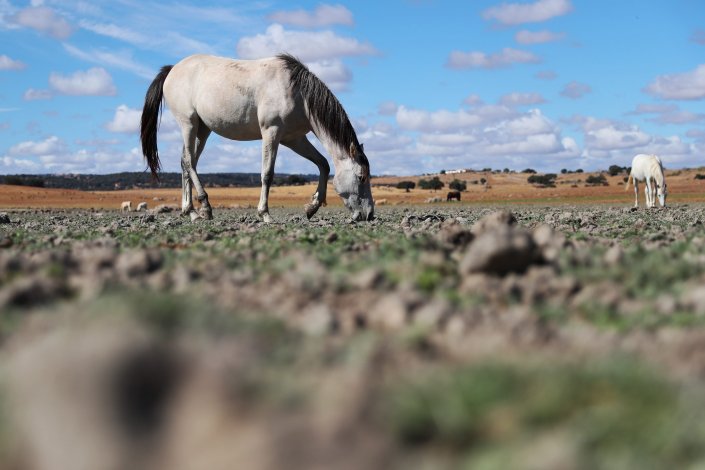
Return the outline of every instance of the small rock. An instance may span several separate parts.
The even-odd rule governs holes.
[[[502,228],[484,232],[478,236],[465,253],[460,263],[459,268],[461,274],[481,272],[503,276],[511,272],[522,273],[532,264],[542,261],[541,253],[530,235],[525,230],[516,230],[508,226]]]
[[[624,259],[624,251],[620,244],[615,244],[607,250],[605,254],[603,259],[606,264],[612,266],[621,264]]]
[[[328,234],[325,238],[326,243],[332,243],[338,240],[339,238],[338,234],[334,231],[333,231],[329,233]]]
[[[471,228],[471,232],[476,236],[488,231],[494,230],[501,227],[514,226],[517,222],[516,217],[510,212],[503,210],[501,211],[493,212],[477,221]]]
[[[3,212],[4,213],[0,213],[0,224],[7,224],[11,223],[11,221],[8,214]]]
[[[372,307],[369,312],[368,319],[371,326],[381,328],[385,330],[396,330],[404,327],[407,323],[410,309],[406,303],[395,293],[390,293],[379,299]]]

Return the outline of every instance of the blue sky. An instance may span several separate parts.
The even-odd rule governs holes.
[[[146,89],[158,68],[198,52],[250,60],[287,51],[299,57],[333,89],[349,114],[370,160],[373,174],[409,175],[457,168],[536,169],[544,171],[605,169],[612,164],[628,165],[637,153],[657,153],[669,168],[703,166],[705,151],[705,3],[700,0],[611,0],[453,1],[413,0],[324,3],[313,1],[190,1],[166,2],[147,0],[35,1],[0,0],[0,174],[31,173],[102,173],[144,170],[138,139],[139,116]],[[260,144],[235,142],[212,136],[198,166],[201,172],[260,171]],[[158,137],[164,169],[179,172],[180,132],[167,111]],[[277,172],[316,172],[313,164],[283,149],[277,159]]]

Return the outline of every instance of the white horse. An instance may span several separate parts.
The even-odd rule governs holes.
[[[141,140],[143,152],[153,176],[157,179],[160,163],[157,146],[157,131],[162,100],[164,99],[181,128],[184,143],[182,157],[182,214],[197,218],[213,218],[207,195],[196,171],[197,163],[211,131],[230,139],[242,141],[262,140],[261,193],[257,213],[266,222],[272,221],[268,208],[268,196],[273,177],[277,151],[280,143],[317,165],[319,172],[318,188],[305,210],[309,219],[326,201],[326,189],[330,168],[327,161],[307,139],[306,134],[313,131],[332,157],[335,168],[334,187],[351,213],[354,220],[371,220],[375,211],[371,192],[369,162],[344,109],[327,87],[299,61],[290,55],[283,54],[276,57],[258,60],[236,60],[205,55],[190,56],[173,66],[163,66],[147,90],[141,121]],[[194,211],[192,199],[192,185],[201,205],[199,212]]]
[[[667,190],[663,168],[660,158],[655,155],[638,154],[633,158],[630,174],[624,191],[628,190],[630,181],[634,181],[635,203],[634,207],[638,207],[638,181],[645,181],[645,186],[646,208],[656,207],[656,196],[658,196],[659,202],[663,208],[666,204]]]

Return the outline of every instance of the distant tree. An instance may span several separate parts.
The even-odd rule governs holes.
[[[45,187],[45,182],[42,178],[30,176],[21,176],[9,175],[5,176],[3,182],[8,185],[13,185],[35,187]]]
[[[557,175],[553,173],[543,174],[544,175],[533,174],[526,179],[528,183],[536,185],[540,187],[555,187],[555,180]]]
[[[608,167],[608,172],[610,176],[616,176],[620,174],[626,170],[626,169],[627,168],[616,165],[612,165]]]
[[[423,179],[419,180],[419,186],[421,189],[425,189],[438,190],[444,188],[444,183],[436,176],[429,180]]]
[[[521,172],[524,173],[535,174],[537,173],[536,170],[529,168],[526,169]]]
[[[503,171],[503,173],[510,173],[510,169],[508,168],[504,168]]]
[[[446,175],[446,170],[444,169],[443,168],[440,172],[440,174],[444,175],[445,173]]]
[[[568,172],[568,170],[564,168],[565,169],[561,169],[561,174],[567,174]]]
[[[485,178],[481,178],[480,180],[480,184],[484,184],[482,185],[486,184],[487,180]]]
[[[574,172],[578,173],[582,173],[584,172],[583,169],[578,169]]]
[[[465,191],[467,188],[467,184],[465,181],[457,180],[459,179],[455,179],[449,183],[449,188],[454,190],[461,191]]]
[[[285,186],[286,185],[304,185],[308,183],[307,179],[300,175],[293,174],[287,176],[284,181]]]
[[[597,175],[591,175],[586,178],[585,183],[590,186],[608,186],[608,183],[605,176],[603,174],[599,174]]]
[[[416,187],[416,183],[412,181],[401,181],[397,183],[396,188],[401,189],[405,189],[406,192],[408,192]]]
[[[491,168],[487,167],[489,168],[485,168],[481,171],[484,172],[491,172],[492,170],[492,168]]]
[[[697,173],[694,178],[694,179],[699,180],[705,180],[705,175],[700,173]]]

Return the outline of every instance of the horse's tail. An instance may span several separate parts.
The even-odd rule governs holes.
[[[161,166],[158,152],[157,139],[157,134],[162,106],[163,92],[163,85],[166,78],[173,66],[169,65],[162,67],[149,87],[145,96],[145,100],[141,120],[140,135],[143,154],[150,169],[154,179],[158,181],[158,173]]]
[[[630,183],[633,179],[633,176],[631,170],[630,173],[628,177],[627,182],[625,186],[625,190],[626,192],[629,188]]]

